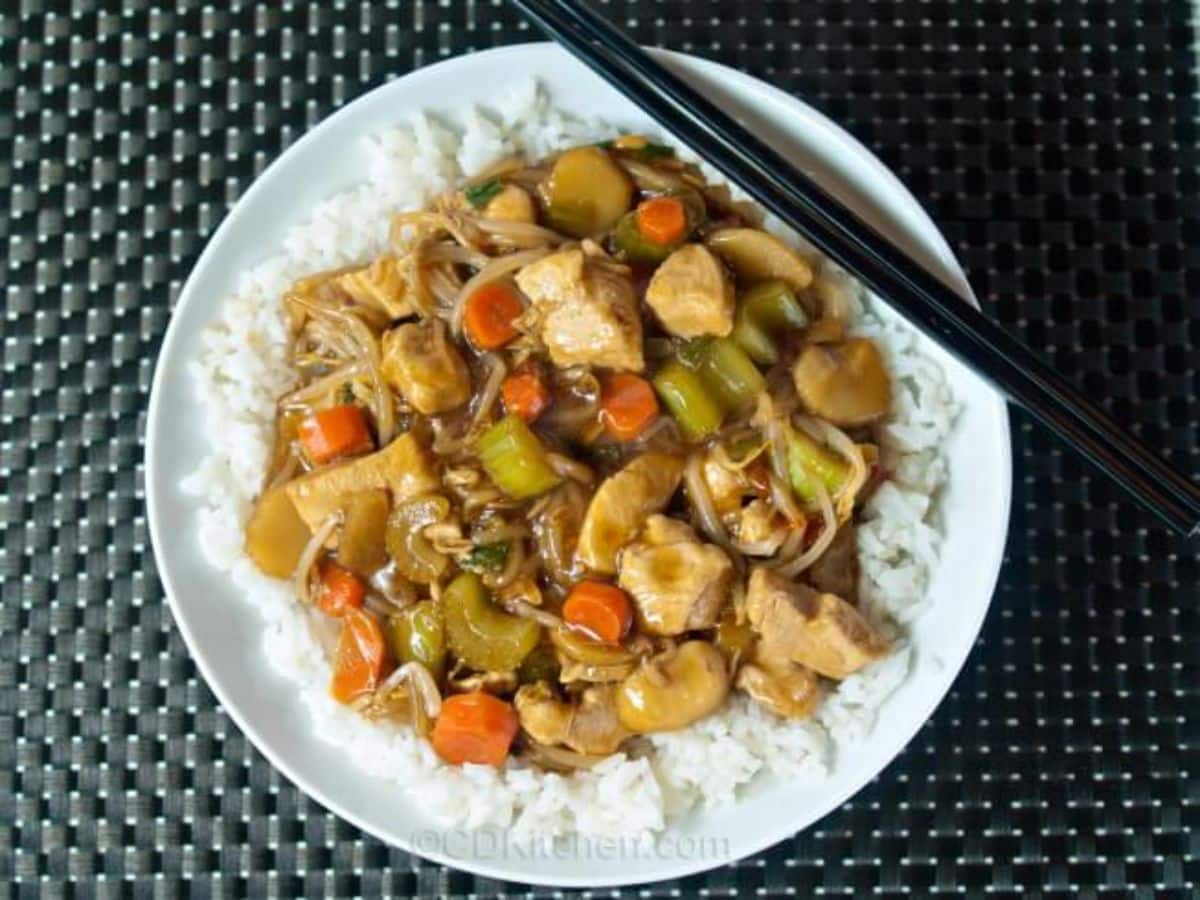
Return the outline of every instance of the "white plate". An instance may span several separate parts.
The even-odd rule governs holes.
[[[317,200],[354,184],[354,173],[362,171],[361,139],[422,109],[434,112],[487,102],[518,81],[534,76],[547,86],[557,104],[634,128],[647,126],[641,113],[584,67],[551,44],[505,47],[441,62],[375,89],[321,123],[271,165],[240,200],[210,241],[182,291],[163,344],[152,389],[147,427],[146,486],[149,524],[158,566],[174,615],[195,660],[227,712],[276,767],[325,806],[378,838],[431,859],[487,876],[534,883],[584,887],[635,883],[686,875],[755,853],[805,828],[853,795],[900,751],[943,698],[972,646],[993,592],[1005,540],[1010,502],[1011,460],[1006,405],[987,385],[931,343],[923,349],[941,363],[964,407],[949,445],[950,479],[939,501],[947,538],[931,588],[933,605],[914,630],[918,659],[913,677],[888,701],[869,740],[839,756],[829,779],[810,785],[786,785],[760,777],[736,806],[683,819],[651,853],[610,843],[577,843],[564,852],[550,853],[458,832],[441,834],[429,811],[415,807],[399,787],[344,767],[335,748],[314,738],[292,688],[260,661],[260,628],[232,584],[204,561],[198,544],[196,501],[178,488],[205,453],[206,441],[186,365],[239,273],[279,246],[285,227],[303,219]],[[972,297],[962,272],[938,230],[899,181],[857,141],[807,105],[751,77],[701,59],[661,53],[663,61],[744,120],[845,202],[919,258],[965,297]]]

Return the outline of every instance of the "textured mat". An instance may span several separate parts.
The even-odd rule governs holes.
[[[0,247],[4,272],[0,465],[0,883],[9,895],[467,895],[526,890],[436,867],[385,846],[325,812],[278,775],[229,722],[197,674],[164,604],[144,521],[140,437],[153,363],[174,296],[216,222],[265,165],[312,124],[375,84],[451,54],[536,37],[503,2],[123,3],[11,1],[0,12]],[[1181,466],[1200,474],[1200,205],[1195,40],[1189,3],[756,1],[608,2],[607,10],[641,40],[727,61],[805,98],[851,129],[900,174],[946,230],[985,306]],[[1171,538],[1018,415],[1014,504],[1007,558],[993,612],[955,690],[896,763],[851,802],[807,832],[737,866],[642,890],[643,896],[793,890],[800,895],[927,892],[1194,895],[1200,882],[1200,596],[1195,546]]]

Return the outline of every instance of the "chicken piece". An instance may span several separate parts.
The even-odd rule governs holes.
[[[743,474],[720,464],[711,450],[706,453],[701,466],[701,476],[709,492],[718,515],[722,517],[735,513],[740,507],[747,488]]]
[[[416,314],[416,310],[409,295],[408,285],[402,274],[399,261],[392,256],[381,256],[368,265],[340,275],[335,279],[335,283],[359,303],[379,309],[390,319],[397,319]]]
[[[778,550],[786,537],[786,530],[780,527],[782,519],[773,505],[766,500],[759,498],[752,501],[740,510],[738,519],[737,536],[740,549],[749,555],[762,556],[771,556]],[[748,548],[754,548],[752,554]]]
[[[460,353],[447,338],[444,324],[439,320],[401,325],[385,334],[382,341],[382,372],[387,381],[398,390],[413,408],[424,415],[433,415],[458,407],[469,399],[471,388],[469,371]]]
[[[490,219],[523,223],[535,223],[537,219],[536,207],[530,194],[519,186],[510,184],[503,187],[486,205],[483,212],[484,217]]]
[[[778,660],[756,656],[751,661],[739,668],[735,685],[779,715],[786,718],[799,719],[808,718],[815,710],[821,697],[818,676],[813,670],[788,660]]]
[[[702,543],[692,528],[681,522],[662,515],[652,515],[647,521],[640,540],[626,547],[620,557],[619,585],[633,597],[640,626],[645,632],[667,636],[712,626],[727,598],[734,571],[732,563],[724,551],[714,545]]]
[[[620,745],[630,734],[616,718],[615,685],[598,685],[587,688],[574,703],[560,699],[545,681],[520,687],[514,699],[521,726],[527,734],[539,743],[551,746],[561,744],[579,753],[590,755],[606,755],[616,752]]]
[[[858,585],[860,570],[856,530],[853,522],[848,522],[839,528],[831,544],[812,567],[806,573],[808,581],[819,591],[840,596],[852,604],[857,604]]]
[[[537,742],[551,746],[563,743],[569,731],[574,712],[572,705],[560,699],[546,681],[540,681],[520,686],[513,700],[522,729]]]
[[[771,659],[787,659],[804,665],[827,677],[841,680],[886,653],[887,644],[850,604],[833,594],[818,592],[807,586],[784,578],[767,569],[759,568],[753,571],[749,580],[745,608],[749,622],[761,636],[761,650]]]
[[[616,573],[617,553],[635,537],[647,517],[663,510],[680,484],[684,463],[679,457],[658,453],[646,453],[636,457],[602,483],[593,495],[581,526],[576,549],[577,558],[590,569],[605,574]]]
[[[700,244],[687,244],[673,252],[655,271],[646,289],[645,298],[666,331],[681,338],[693,338],[705,335],[726,336],[732,331],[735,306],[734,284],[722,264],[709,249]]]
[[[399,503],[419,494],[439,490],[440,482],[432,460],[425,449],[411,433],[404,433],[376,453],[306,474],[288,483],[285,488],[297,512],[311,530],[315,531],[328,516],[339,511],[349,496],[356,493],[384,488],[390,490],[393,503]]]
[[[644,369],[642,328],[631,278],[627,269],[602,260],[586,259],[583,251],[576,247],[554,253],[521,269],[516,276],[517,285],[530,300],[535,318],[540,324],[540,335],[554,363],[560,367],[584,365],[639,372]]]

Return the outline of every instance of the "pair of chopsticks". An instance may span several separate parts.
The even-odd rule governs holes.
[[[947,349],[1088,459],[1181,535],[1200,535],[1200,489],[1103,412],[1022,343],[958,295],[731,118],[666,69],[581,0],[513,0],[532,21],[766,208],[855,276],[931,338]]]

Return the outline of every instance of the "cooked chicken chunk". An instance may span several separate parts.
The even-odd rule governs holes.
[[[616,718],[615,685],[599,685],[587,688],[574,703],[560,699],[545,681],[520,687],[514,699],[521,726],[535,741],[550,746],[561,744],[579,753],[591,755],[605,755],[613,753],[630,734]]]
[[[383,256],[368,265],[338,276],[335,280],[339,287],[360,303],[376,307],[392,319],[398,319],[415,314],[415,308],[409,296],[408,285],[401,272],[399,261],[395,257]]]
[[[437,490],[440,484],[433,462],[426,450],[411,433],[405,433],[376,453],[306,474],[288,483],[286,490],[300,516],[311,530],[315,530],[328,516],[340,510],[347,497],[359,492],[385,488],[391,492],[393,504],[420,494]]]
[[[737,512],[741,505],[746,489],[745,480],[741,473],[730,469],[718,462],[713,452],[709,451],[705,456],[701,466],[701,475],[712,499],[717,513],[722,517]]]
[[[534,740],[547,745],[556,745],[564,742],[569,731],[574,712],[573,705],[560,699],[546,681],[540,681],[521,686],[516,693],[514,700],[521,726]]]
[[[806,666],[829,678],[843,679],[886,653],[887,644],[850,604],[833,594],[819,593],[808,586],[791,581],[763,568],[758,568],[750,575],[745,608],[750,623],[761,636],[761,649],[768,657],[788,659]]]
[[[521,269],[516,276],[517,284],[530,300],[540,326],[540,336],[556,366],[584,365],[631,371],[643,371],[642,328],[632,282],[627,269],[597,259],[586,259],[582,250],[578,247],[554,253]]]
[[[782,717],[798,719],[806,718],[812,714],[820,699],[819,681],[816,672],[804,666],[784,659],[777,660],[755,656],[751,661],[739,668],[735,685]]]
[[[708,335],[726,336],[732,330],[735,307],[734,285],[722,264],[709,249],[700,244],[687,244],[672,253],[655,271],[647,288],[645,298],[666,331],[684,339]]]
[[[727,597],[734,570],[732,563],[724,551],[714,545],[702,543],[692,529],[681,521],[654,514],[648,519],[640,540],[626,547],[620,556],[619,585],[634,598],[640,627],[649,633],[661,635],[675,635],[713,625]]]
[[[738,517],[737,537],[740,548],[749,555],[762,556],[770,556],[779,548],[786,536],[786,530],[779,527],[782,518],[773,505],[766,500],[759,498],[752,501],[741,509]],[[754,553],[749,549],[754,547]]]
[[[382,341],[382,372],[387,381],[399,391],[412,407],[422,414],[431,415],[451,410],[468,400],[471,390],[470,375],[462,356],[447,336],[444,324],[439,320],[401,325],[385,334]]]
[[[592,497],[580,531],[576,552],[580,561],[594,571],[609,574],[616,573],[617,552],[634,538],[648,516],[663,510],[679,485],[684,463],[679,457],[658,453],[647,453],[635,458],[603,482]]]
[[[840,596],[852,604],[857,602],[857,592],[860,568],[857,547],[857,538],[855,526],[852,522],[848,522],[839,528],[831,544],[817,561],[806,573],[808,581],[819,591]]]

